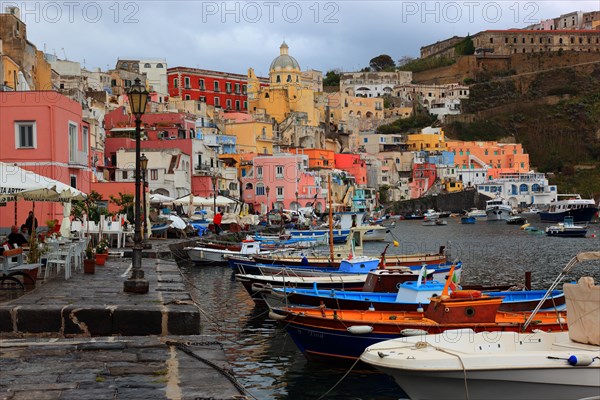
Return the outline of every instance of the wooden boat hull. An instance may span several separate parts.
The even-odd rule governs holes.
[[[301,257],[278,257],[259,255],[252,257],[257,263],[266,264],[277,264],[285,266],[306,266],[306,264],[315,267],[324,267],[337,268],[341,260],[349,255],[347,254],[338,254],[332,263],[327,256],[318,257],[306,257],[306,261],[303,261]],[[442,254],[424,254],[420,255],[385,255],[385,263],[386,267],[401,266],[409,266],[426,264],[431,265],[443,264],[447,262],[447,257]]]
[[[476,332],[493,331],[520,331],[527,318],[528,313],[514,313],[496,312],[500,303],[483,306],[474,304],[464,303],[455,310],[451,308],[446,313],[444,305],[439,304],[434,312],[430,312],[432,305],[429,306],[426,313],[413,313],[374,311],[324,310],[324,317],[319,309],[300,308],[273,309],[274,313],[283,318],[288,333],[300,350],[307,356],[321,356],[351,359],[357,359],[368,346],[382,341],[409,335],[413,332],[433,334],[441,333],[447,330],[470,328]],[[566,313],[549,312],[536,314],[537,324],[530,325],[527,330],[540,329],[546,331],[567,330]],[[471,317],[464,311],[468,309],[475,310],[472,323],[468,321]],[[424,318],[424,315],[436,316],[441,315],[441,319]],[[349,328],[354,329],[355,333],[350,332]]]

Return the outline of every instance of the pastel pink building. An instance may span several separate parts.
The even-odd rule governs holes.
[[[367,186],[367,170],[365,161],[360,158],[362,157],[358,154],[347,154],[335,154],[335,168],[346,171],[355,177],[356,184],[359,186]]]
[[[457,169],[463,169],[482,168],[486,167],[500,169],[514,173],[525,172],[530,171],[529,156],[524,150],[521,144],[506,144],[493,141],[446,141],[448,151],[454,152],[454,161]]]
[[[422,197],[424,193],[432,187],[436,179],[437,175],[436,171],[437,171],[436,165],[431,163],[422,163],[420,164],[414,164],[412,174],[412,181],[409,185],[410,191],[410,198],[413,199]]]
[[[252,172],[249,176],[241,178],[242,184],[242,196],[244,202],[253,205],[254,210],[262,212],[273,209],[287,209],[294,210],[300,207],[307,207],[314,206],[319,213],[325,209],[326,199],[326,191],[321,189],[321,183],[317,173],[307,171],[308,163],[308,155],[286,154],[288,153],[271,156],[259,156],[254,158]]]
[[[19,92],[0,92],[0,130],[2,137],[0,147],[0,161],[18,166],[44,176],[63,182],[89,194],[92,180],[92,174],[90,166],[90,147],[89,124],[83,120],[81,105],[57,92],[51,91],[21,91]],[[44,226],[47,220],[62,219],[62,203],[36,202],[35,211],[39,226]],[[0,227],[7,227],[14,224],[14,212],[10,203],[0,207]],[[31,202],[19,201],[17,208],[17,225],[23,224],[33,206]]]

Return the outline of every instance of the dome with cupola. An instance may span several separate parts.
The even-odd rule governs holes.
[[[270,66],[270,71],[295,70],[300,70],[300,66],[296,59],[288,54],[289,48],[285,41],[280,45],[280,55],[273,60]]]

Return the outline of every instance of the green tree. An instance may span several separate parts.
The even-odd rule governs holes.
[[[338,70],[331,70],[326,73],[325,78],[323,81],[323,86],[334,86],[339,87],[341,75],[341,72]]]
[[[134,205],[134,201],[135,197],[131,194],[126,194],[119,192],[117,197],[110,195],[111,202],[120,207],[119,214],[126,214],[129,221],[133,221],[134,211],[133,213]]]
[[[469,35],[467,35],[467,37],[463,40],[455,45],[455,54],[458,55],[473,55],[475,50],[473,41]]]
[[[111,215],[106,208],[99,206],[99,201],[102,201],[102,196],[97,191],[92,191],[85,200],[72,202],[72,209],[71,214],[74,218],[82,220],[84,214],[86,214],[89,221],[99,222],[102,215],[108,216]]]
[[[369,63],[371,70],[376,72],[383,71],[395,71],[395,63],[390,56],[386,54],[383,54],[378,56],[371,59]]]

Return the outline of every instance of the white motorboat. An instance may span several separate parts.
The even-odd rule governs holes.
[[[363,241],[384,241],[386,238],[388,233],[390,233],[390,228],[378,225],[366,225],[369,229],[364,232]]]
[[[485,211],[488,221],[494,221],[507,220],[512,214],[512,208],[505,199],[501,197],[497,197],[494,199],[486,201],[486,207]]]
[[[440,218],[440,213],[435,211],[434,209],[428,209],[423,215],[425,219],[436,219]]]
[[[439,335],[421,335],[384,341],[368,347],[361,356],[361,360],[391,375],[411,399],[483,399],[487,400],[504,399],[554,399],[558,400],[592,398],[597,399],[600,394],[600,293],[600,286],[595,285],[592,277],[582,277],[577,284],[564,284],[564,291],[566,299],[569,332],[547,332],[537,331],[528,334],[513,332],[492,332],[474,333],[471,329],[447,331]],[[534,321],[535,315],[549,294],[579,261],[600,259],[600,252],[579,253],[568,263],[524,325],[523,329]]]
[[[467,212],[467,216],[469,217],[480,218],[486,218],[487,216],[486,212],[484,210],[480,210],[476,208],[472,208]]]
[[[244,240],[240,245],[233,243],[226,245],[219,243],[204,243],[191,247],[187,247],[183,249],[188,255],[191,261],[198,263],[227,263],[226,256],[235,255],[244,255],[271,254],[275,250],[261,251],[260,242],[252,240]]]

